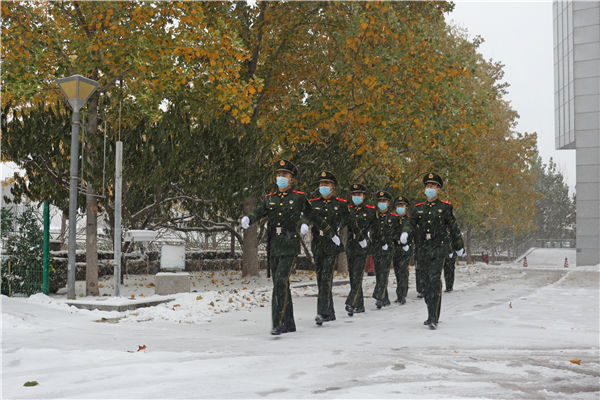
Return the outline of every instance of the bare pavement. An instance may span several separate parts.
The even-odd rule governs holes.
[[[153,319],[141,322],[97,311],[77,310],[56,300],[42,301],[2,297],[2,398],[297,398],[563,398],[600,399],[599,290],[599,267],[593,267],[523,266],[507,264],[494,266],[478,265],[458,267],[454,293],[443,293],[439,330],[431,331],[421,324],[427,315],[424,302],[416,297],[412,280],[407,303],[376,310],[373,299],[366,298],[367,313],[348,317],[343,310],[348,285],[336,286],[334,291],[337,320],[318,328],[313,322],[316,306],[314,291],[294,292],[294,308],[298,332],[275,337],[270,336],[270,310],[269,306],[216,314],[209,319],[190,323]],[[24,382],[34,380],[40,384],[24,388]],[[393,300],[393,282],[391,278],[389,290]],[[371,292],[368,280],[365,284],[366,294]]]

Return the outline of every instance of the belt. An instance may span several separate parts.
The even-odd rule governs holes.
[[[274,228],[274,232],[278,235],[280,235],[285,232],[295,233],[297,231],[295,230],[284,227],[280,227],[280,226]]]

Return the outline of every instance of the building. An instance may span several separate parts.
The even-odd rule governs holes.
[[[556,149],[576,149],[576,221],[577,265],[600,265],[600,1],[555,1],[553,5],[554,34],[555,143]]]

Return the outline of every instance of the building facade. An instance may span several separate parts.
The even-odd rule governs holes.
[[[600,1],[558,1],[553,2],[554,36],[554,82],[555,104],[555,145],[557,149],[576,149],[576,223],[577,265],[600,265]]]

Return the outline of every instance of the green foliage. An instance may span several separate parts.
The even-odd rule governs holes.
[[[41,291],[42,277],[42,247],[43,233],[40,227],[39,215],[33,206],[26,205],[17,216],[7,209],[2,208],[2,229],[3,247],[1,292],[5,295],[22,294],[29,295]]]
[[[534,221],[536,229],[535,234],[537,238],[555,239],[560,238],[575,238],[575,198],[569,198],[568,187],[564,180],[562,173],[558,170],[557,165],[551,158],[547,164],[543,164],[539,155],[536,161],[535,168],[539,172],[538,177],[535,183],[535,191],[543,195],[536,200],[536,205],[537,213],[535,213]]]

